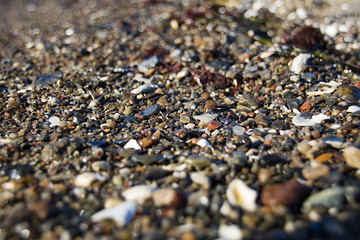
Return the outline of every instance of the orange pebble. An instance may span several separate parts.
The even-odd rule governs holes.
[[[311,102],[312,101],[308,100],[306,101],[301,105],[300,109],[302,112],[306,112],[310,110],[311,106]]]

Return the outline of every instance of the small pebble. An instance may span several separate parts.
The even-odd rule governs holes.
[[[111,208],[104,209],[99,211],[95,213],[91,216],[91,221],[96,222],[98,222],[104,220],[112,220],[117,223],[116,224],[120,226],[124,226],[131,222],[135,215],[136,215],[137,203],[133,201],[125,201],[127,202],[123,202],[118,205]]]
[[[234,179],[236,180],[231,181],[226,191],[226,195],[228,200],[231,205],[240,207],[247,211],[252,212],[256,211],[256,204],[257,192],[254,190],[248,187],[243,181],[239,179]]]

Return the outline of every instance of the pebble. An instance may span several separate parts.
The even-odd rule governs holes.
[[[48,216],[50,212],[50,206],[49,201],[45,200],[38,200],[34,202],[32,202],[29,206],[29,210],[33,213],[34,213],[37,218],[42,221],[44,221]]]
[[[143,116],[146,117],[153,115],[154,115],[158,114],[162,107],[158,104],[155,104],[149,107],[145,110],[142,113]]]
[[[343,154],[345,161],[346,162],[348,166],[355,168],[360,169],[360,149],[354,146],[349,146],[344,149]]]
[[[235,126],[234,125],[233,130],[234,135],[242,135],[244,134],[246,129],[243,127],[239,126]]]
[[[325,189],[317,193],[313,194],[304,201],[303,206],[303,211],[308,212],[312,207],[317,206],[322,206],[327,208],[338,207],[342,207],[348,198],[350,201],[355,198],[356,194],[358,194],[359,190],[353,187],[339,187],[341,186],[337,187]]]
[[[305,53],[301,53],[297,56],[290,62],[289,63],[290,70],[296,74],[299,74],[305,70],[307,66],[307,61],[313,56],[310,54]]]
[[[62,73],[60,72],[56,72],[53,74],[47,75],[47,74],[42,76],[35,81],[35,85],[40,87],[48,85],[54,82],[62,77]]]
[[[315,124],[319,124],[326,120],[330,119],[330,117],[322,113],[316,115],[314,115],[309,119],[310,118],[305,118],[300,115],[294,116],[292,123],[296,126],[314,126]]]
[[[164,188],[156,190],[155,190],[152,195],[153,203],[154,201],[155,206],[162,207],[167,206],[165,207],[172,206],[177,203],[178,199],[178,193],[176,189],[170,188]]]
[[[226,191],[226,195],[228,200],[231,205],[240,207],[247,211],[252,212],[256,211],[256,204],[257,192],[254,190],[248,187],[242,180],[238,179],[233,179],[230,183]]]
[[[360,100],[360,89],[354,86],[342,86],[338,88],[334,94],[334,95],[344,99],[347,101],[351,102],[355,102]]]
[[[186,124],[190,122],[190,117],[186,116],[180,116],[179,122],[180,121],[182,123]]]
[[[222,124],[218,121],[214,120],[211,121],[207,123],[207,128],[210,130],[215,130],[221,127]]]
[[[358,112],[360,111],[360,107],[355,105],[351,105],[353,106],[348,107],[347,112],[353,113]]]
[[[152,190],[149,186],[143,185],[139,185],[129,188],[122,192],[122,196],[124,197],[126,201],[135,201],[139,204],[141,205],[144,204],[145,200],[150,199],[152,196]]]
[[[90,186],[91,184],[97,180],[97,175],[94,173],[90,172],[86,172],[84,173],[79,174],[81,175],[76,176],[74,184],[75,184],[75,186],[81,187],[85,188]]]
[[[345,140],[344,138],[337,137],[333,135],[329,135],[323,138],[322,139],[323,142],[330,145],[335,148],[339,148],[338,149],[342,148],[343,144],[344,144]]]
[[[307,180],[314,181],[320,178],[328,175],[330,171],[330,169],[328,166],[318,162],[319,161],[311,161],[310,166],[303,168],[302,173],[303,175]]]
[[[201,147],[207,147],[212,148],[211,144],[205,139],[199,139],[196,144]]]
[[[141,150],[141,147],[135,139],[133,139],[129,140],[124,146],[124,149],[130,149]]]
[[[221,224],[218,231],[218,234],[220,238],[230,240],[240,240],[244,237],[241,229],[236,225],[229,225]]]
[[[133,219],[136,214],[137,207],[137,203],[133,201],[125,201],[114,207],[101,210],[95,213],[91,216],[91,221],[93,222],[97,222],[105,220],[112,220],[118,225],[122,227],[130,223]]]
[[[194,116],[194,119],[202,121],[206,124],[215,119],[218,117],[218,114],[201,114],[203,115]]]
[[[93,171],[98,172],[104,170],[108,170],[110,166],[110,164],[106,161],[96,161],[92,163],[91,166]]]
[[[211,181],[204,171],[195,171],[197,172],[191,172],[190,177],[190,179],[195,183],[201,185],[205,189],[209,189],[211,185]]]
[[[192,154],[186,158],[186,162],[191,166],[197,169],[200,169],[205,168],[211,165],[211,159],[207,157],[195,154]]]
[[[268,185],[264,187],[262,193],[261,198],[261,202],[265,205],[271,206],[282,205],[289,207],[296,207],[308,196],[309,192],[308,187],[302,184],[294,178],[289,181],[279,184]]]
[[[143,73],[147,73],[151,68],[155,68],[157,65],[161,63],[161,61],[159,57],[155,55],[151,57],[147,59],[146,59],[138,65],[138,70]]]
[[[49,118],[50,127],[54,127],[59,126],[61,121],[59,117],[55,116],[53,116]]]
[[[145,94],[150,93],[154,91],[158,88],[158,85],[157,85],[153,83],[148,83],[150,84],[145,84],[138,87],[132,90],[131,89],[131,93],[136,95],[141,94]]]
[[[152,165],[153,164],[159,161],[162,157],[161,155],[153,154],[136,154],[131,157],[131,159],[134,161],[140,163],[146,166]]]

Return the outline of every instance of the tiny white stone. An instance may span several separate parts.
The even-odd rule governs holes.
[[[296,11],[297,16],[301,19],[305,19],[309,16],[308,15],[305,9],[303,8],[298,8]]]
[[[93,108],[97,106],[97,105],[96,101],[91,101],[88,106],[88,108]]]
[[[58,98],[54,97],[49,97],[49,100],[48,101],[51,106],[54,106],[61,102]]]
[[[347,110],[347,112],[353,113],[356,112],[360,111],[360,107],[355,105],[350,106]]]
[[[59,117],[55,116],[53,116],[49,118],[50,126],[51,127],[59,126],[60,122],[61,122]]]
[[[79,187],[89,187],[96,179],[97,178],[95,173],[89,172],[84,172],[86,173],[82,173],[76,177],[75,181],[75,185]]]
[[[96,222],[102,221],[103,220],[110,219],[114,221],[120,226],[124,226],[132,221],[133,217],[135,216],[137,207],[137,203],[134,201],[128,201],[121,203],[111,208],[104,209],[97,212],[91,216],[91,221]]]
[[[210,143],[205,139],[200,139],[199,141],[198,139],[197,145],[201,147],[210,147],[211,148],[212,147]]]
[[[213,120],[219,115],[217,114],[201,114],[203,115],[194,116],[194,119],[202,121],[207,124],[208,123]]]
[[[147,92],[153,90],[157,89],[158,87],[157,85],[153,83],[148,83],[150,84],[145,84],[140,86],[137,88],[132,90],[131,93],[134,94],[138,94]]]
[[[137,203],[142,204],[146,201],[144,200],[151,198],[152,194],[152,190],[149,186],[143,185],[140,185],[136,186],[129,188],[122,192],[122,196],[128,201],[136,201]]]
[[[289,63],[290,69],[293,72],[297,74],[301,73],[306,68],[307,64],[306,64],[308,59],[311,58],[311,54],[300,53],[297,57],[296,57]]]
[[[141,146],[139,145],[135,139],[132,139],[128,141],[124,147],[124,149],[130,149],[141,150]]]
[[[219,237],[229,240],[239,240],[243,239],[243,234],[240,228],[236,225],[229,225],[221,224],[219,228],[218,233]]]
[[[241,207],[245,210],[250,212],[254,212],[256,209],[256,204],[257,192],[254,190],[248,187],[243,181],[239,179],[234,179],[229,185],[226,191],[226,195],[228,200],[231,205]]]
[[[313,115],[311,119],[308,119],[301,117],[298,115],[293,118],[292,123],[296,126],[312,126],[316,124],[317,123],[319,124],[325,120],[330,119],[330,117],[322,113],[315,115]]]
[[[243,135],[244,134],[246,129],[244,127],[238,126],[234,126],[233,129],[233,133],[236,135]]]
[[[195,124],[193,123],[189,123],[184,126],[186,129],[191,129],[195,128]]]

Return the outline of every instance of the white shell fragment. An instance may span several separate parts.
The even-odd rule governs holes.
[[[228,200],[231,205],[236,206],[242,207],[245,210],[250,212],[254,212],[256,209],[256,204],[257,192],[254,190],[248,187],[243,181],[239,179],[234,179],[229,185],[226,191],[226,195]]]
[[[202,121],[205,123],[208,123],[213,120],[219,115],[217,114],[201,114],[203,115],[194,116],[194,119]]]
[[[313,126],[317,123],[319,124],[325,120],[330,119],[330,117],[322,113],[321,113],[317,115],[313,115],[311,119],[304,118],[299,115],[295,116],[292,121],[292,123],[296,126]]]
[[[141,150],[141,146],[139,145],[135,139],[132,139],[130,140],[125,144],[124,149],[130,149]]]
[[[101,210],[97,212],[91,216],[91,221],[96,222],[104,220],[110,219],[114,221],[120,226],[124,226],[132,221],[133,217],[135,216],[137,207],[137,203],[133,201],[127,201],[117,205],[114,207],[106,209]]]
[[[144,200],[151,198],[152,194],[152,192],[151,188],[145,185],[138,185],[125,190],[125,191],[122,192],[122,196],[128,201],[135,201],[140,204],[142,204],[146,201]]]
[[[309,58],[311,58],[311,54],[309,54],[301,53],[290,62],[289,65],[291,71],[297,74],[301,73],[302,71],[306,69],[307,65],[308,64],[306,64]]]
[[[60,122],[61,122],[59,117],[55,116],[53,116],[49,118],[50,127],[52,127],[59,126]]]

